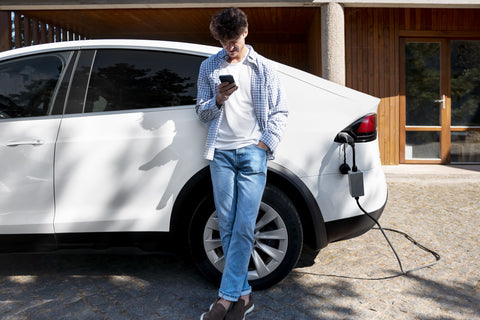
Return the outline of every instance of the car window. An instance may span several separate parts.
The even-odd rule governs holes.
[[[11,60],[0,63],[0,119],[8,118],[29,117],[44,116],[49,115],[53,104],[54,93],[69,56],[70,52],[45,54]]]
[[[99,50],[96,55],[90,78],[85,108],[84,112],[91,112],[112,111],[163,107],[195,104],[196,94],[196,84],[199,67],[205,57],[176,53],[135,50]]]

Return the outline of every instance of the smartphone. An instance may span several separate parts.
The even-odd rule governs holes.
[[[226,82],[230,83],[230,84],[235,82],[233,76],[231,75],[220,75],[219,78],[221,83]]]

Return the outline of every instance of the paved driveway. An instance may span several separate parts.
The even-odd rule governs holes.
[[[442,259],[437,265],[397,277],[400,268],[379,230],[373,230],[358,238],[329,245],[318,257],[314,266],[296,269],[280,284],[268,290],[254,293],[256,308],[248,319],[480,319],[480,251],[479,247],[480,211],[480,168],[475,166],[463,168],[432,166],[385,166],[389,188],[389,203],[380,221],[382,226],[405,231],[423,245],[438,252]],[[0,319],[197,319],[215,298],[217,290],[202,278],[190,264],[177,258],[169,256],[94,255],[90,254],[62,255],[48,254],[28,255],[0,255]],[[434,261],[434,257],[414,246],[403,236],[388,231],[389,237],[400,255],[404,268],[409,269]]]

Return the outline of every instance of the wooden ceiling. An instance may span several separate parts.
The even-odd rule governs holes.
[[[211,16],[219,9],[215,8],[183,9],[116,9],[106,10],[102,9],[92,10],[36,10],[20,11],[20,13],[48,24],[59,26],[83,35],[90,39],[109,38],[135,38],[181,41],[217,45],[210,35],[208,26]],[[307,41],[311,23],[316,12],[315,8],[293,7],[283,8],[264,7],[260,8],[244,8],[249,20],[249,41],[254,43],[286,42],[295,43]]]

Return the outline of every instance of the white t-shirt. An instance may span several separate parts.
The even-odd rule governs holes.
[[[232,74],[238,88],[228,99],[224,104],[224,111],[216,142],[216,148],[223,150],[229,150],[241,148],[253,144],[257,144],[261,136],[261,132],[252,103],[251,88],[251,79],[252,69],[245,57],[242,61],[234,64],[223,62],[218,74],[223,75]]]

